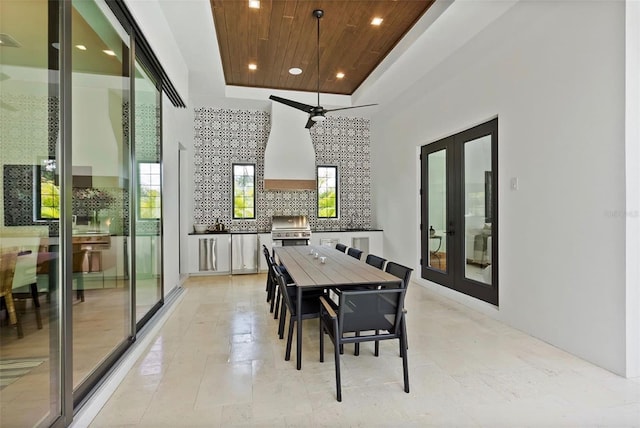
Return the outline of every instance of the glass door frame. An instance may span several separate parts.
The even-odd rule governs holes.
[[[421,147],[420,157],[421,171],[421,260],[421,277],[428,280],[492,304],[498,306],[499,302],[498,281],[498,119],[497,118]],[[481,138],[486,136],[491,136],[491,170],[492,174],[491,199],[492,227],[491,234],[491,285],[465,277],[465,219],[464,188],[465,182],[464,153],[465,143]],[[446,241],[446,270],[433,269],[429,265],[429,245],[430,239],[428,218],[429,208],[429,191],[428,180],[429,174],[428,159],[430,154],[446,149],[446,220],[447,228],[442,239]]]

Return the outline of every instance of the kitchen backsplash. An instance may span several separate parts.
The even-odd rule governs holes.
[[[307,215],[312,228],[325,230],[358,227],[369,228],[371,223],[370,182],[370,132],[368,119],[348,117],[328,117],[325,121],[317,123],[310,131],[316,154],[316,164],[337,166],[339,177],[339,219],[317,219],[317,191],[263,191],[264,153],[270,129],[270,114],[264,111],[203,108],[195,109],[194,137],[194,223],[214,224],[217,219],[233,231],[270,231],[272,215]],[[233,163],[256,163],[256,220],[232,220],[231,193],[232,189],[231,170]]]

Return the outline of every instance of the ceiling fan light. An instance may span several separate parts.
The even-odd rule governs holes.
[[[321,115],[316,115],[311,117],[311,120],[315,122],[320,122],[325,120],[326,118],[325,116]]]

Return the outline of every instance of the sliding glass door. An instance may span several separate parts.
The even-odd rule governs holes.
[[[422,147],[421,153],[422,195],[421,209],[422,213],[422,277],[493,304],[498,305],[497,262],[497,193],[495,184],[497,177],[497,118],[486,123]]]
[[[74,0],[72,4],[72,158],[72,203],[74,219],[72,232],[73,354],[73,382],[75,399],[82,397],[108,367],[110,361],[120,354],[134,332],[131,327],[131,282],[126,260],[129,256],[130,235],[129,202],[130,160],[130,103],[129,36],[105,3]]]
[[[59,3],[43,0],[1,0],[0,5],[0,163],[2,167],[0,201],[0,425],[8,427],[25,427],[53,424],[62,414],[62,296],[60,284],[60,247],[58,219],[60,215],[60,170],[56,168],[61,150],[59,135],[61,115],[60,78],[58,57]]]

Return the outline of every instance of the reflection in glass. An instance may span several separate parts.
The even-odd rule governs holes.
[[[130,163],[128,126],[129,106],[128,36],[103,2],[72,1],[72,46],[83,45],[86,49],[72,49],[72,172],[73,176],[72,207],[76,221],[73,233],[73,370],[73,385],[75,389],[90,377],[96,370],[131,334],[128,259],[129,221],[129,173]]]
[[[428,216],[429,238],[429,267],[443,272],[447,272],[447,257],[446,226],[447,216],[446,193],[447,189],[446,172],[446,149],[428,154]]]
[[[140,321],[162,298],[162,247],[161,230],[162,200],[161,187],[162,177],[161,172],[160,93],[155,82],[142,64],[136,60],[134,121],[135,125],[135,142],[134,147],[137,170],[136,202],[137,206],[136,227],[136,284],[136,321]]]
[[[491,233],[492,222],[491,217],[491,189],[492,185],[491,162],[491,135],[483,137],[464,143],[464,198],[465,262],[465,277],[471,279],[491,285],[491,262],[492,258],[491,249],[492,240]]]
[[[52,47],[48,34],[50,19],[57,20],[56,5],[45,0],[18,1],[2,0],[0,4],[0,32],[2,39],[0,51],[0,178],[2,191],[0,197],[0,332],[0,426],[20,426],[50,425],[61,414],[60,349],[60,291],[57,273],[58,269],[59,231],[57,219],[59,215],[58,171],[54,166],[59,147],[59,75],[55,69],[58,51]],[[44,170],[44,189],[41,193],[39,170]]]

